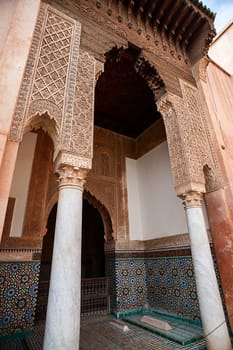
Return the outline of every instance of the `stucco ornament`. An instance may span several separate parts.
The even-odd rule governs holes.
[[[167,93],[161,97],[157,103],[158,109],[162,115],[165,124],[174,184],[177,196],[191,191],[206,192],[206,183],[210,178],[212,182],[208,186],[216,189],[217,181],[215,171],[215,166],[211,149],[203,122],[203,112],[197,89],[184,81],[180,81],[182,97],[177,96],[171,93]],[[212,176],[207,178],[203,169],[207,167],[212,170]]]
[[[47,4],[42,3],[37,21],[30,51],[13,119],[9,136],[10,140],[20,142],[22,139],[24,132],[32,129],[36,129],[41,127],[50,134],[54,142],[56,157],[60,151],[64,151],[73,155],[75,154],[85,158],[92,158],[93,120],[94,92],[95,70],[95,59],[84,51],[80,51],[81,24],[75,20]],[[90,160],[86,161],[90,168]]]

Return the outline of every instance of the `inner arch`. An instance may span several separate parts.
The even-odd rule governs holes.
[[[161,117],[156,107],[154,95],[147,82],[137,71],[137,64],[140,54],[140,49],[130,45],[127,49],[113,47],[106,55],[106,60],[104,68],[104,72],[100,75],[96,85],[95,96],[95,125],[108,129],[127,136],[135,138],[139,135],[152,124]]]

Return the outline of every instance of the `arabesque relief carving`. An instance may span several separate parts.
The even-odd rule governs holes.
[[[94,99],[95,77],[95,66],[96,60],[86,52],[80,50],[78,61],[77,83],[76,87],[75,100],[71,129],[70,138],[70,145],[68,148],[73,152],[78,154],[83,157],[88,158],[92,158],[93,129],[94,121]]]
[[[218,185],[217,176],[215,170],[215,165],[203,122],[203,112],[197,89],[184,82],[180,81],[183,99],[170,93],[163,96],[157,103],[159,110],[163,117],[166,129],[174,183],[177,195],[181,195],[193,190],[202,192],[206,192],[206,178],[203,170],[206,165],[212,170],[211,183],[208,183],[208,190],[214,190]]]

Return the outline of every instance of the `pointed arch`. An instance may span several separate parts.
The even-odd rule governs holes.
[[[39,113],[30,117],[25,125],[23,130],[23,134],[24,134],[32,130],[37,130],[41,128],[43,131],[49,135],[53,142],[54,147],[54,151],[55,155],[58,148],[59,130],[59,128],[55,119],[50,116],[47,111],[46,112],[41,114]]]
[[[112,232],[113,232],[111,219],[109,214],[107,210],[103,204],[93,195],[88,191],[86,190],[84,190],[83,196],[88,202],[90,204],[95,208],[97,209],[100,214],[104,224],[104,236],[105,242],[112,241],[113,239],[113,237]]]

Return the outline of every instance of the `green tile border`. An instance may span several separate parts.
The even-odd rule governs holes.
[[[123,312],[113,313],[113,314],[116,318],[121,319],[125,317],[128,317],[136,315],[152,315],[154,314],[164,316],[176,321],[180,322],[184,324],[189,324],[198,327],[202,327],[201,321],[178,316],[170,313],[152,308],[147,308],[149,309],[144,308],[140,308],[140,309],[131,310]]]
[[[3,336],[0,336],[0,344],[2,343],[15,341],[18,340],[22,339],[32,334],[33,330],[34,329],[32,329],[22,332],[18,332],[11,334]]]

